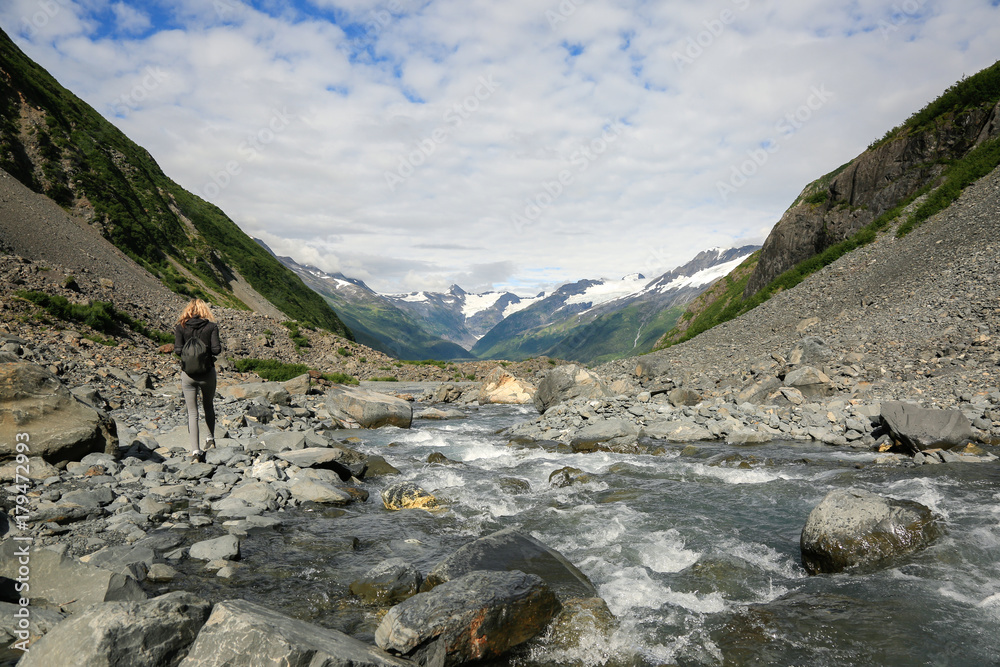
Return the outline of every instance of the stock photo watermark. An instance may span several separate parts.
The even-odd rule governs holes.
[[[729,179],[725,181],[721,180],[716,182],[716,187],[722,202],[728,201],[729,197],[747,184],[768,162],[772,156],[781,150],[783,141],[795,134],[811,120],[817,112],[825,106],[834,95],[824,84],[811,87],[810,94],[804,103],[778,120],[774,126],[778,136],[761,143],[759,147],[746,150],[747,159],[731,166]]]
[[[416,142],[413,149],[399,156],[396,168],[392,171],[385,171],[384,176],[387,186],[392,193],[422,166],[437,152],[438,148],[450,139],[454,131],[460,127],[480,109],[483,103],[489,100],[501,85],[490,74],[478,77],[478,84],[470,95],[446,109],[442,116],[442,124],[434,128],[429,135]]]
[[[702,21],[703,30],[692,36],[685,38],[686,46],[682,49],[673,52],[672,57],[678,71],[683,71],[685,67],[692,65],[709,49],[713,46],[716,42],[737,19],[738,13],[732,9],[726,8],[719,12],[718,16]],[[730,0],[731,4],[735,6],[738,11],[745,12],[750,6],[750,0]]]
[[[572,169],[568,168],[561,170],[551,179],[543,180],[537,192],[525,200],[523,211],[510,213],[510,220],[517,232],[521,233],[526,226],[536,223],[547,209],[555,203],[575,181],[577,177],[587,171],[591,165],[605,155],[627,127],[619,120],[615,120],[606,127],[600,136],[596,137],[586,144],[580,146],[570,155],[569,160]]]
[[[904,2],[892,5],[893,16],[891,21],[883,19],[878,22],[878,26],[881,34],[884,40],[888,41],[891,34],[900,30],[902,26],[917,18],[926,4],[926,0],[905,0]]]
[[[115,115],[119,117],[124,117],[141,106],[160,85],[169,78],[167,74],[158,68],[149,66],[144,70],[145,76],[126,93],[114,99],[111,104]]]
[[[235,177],[239,176],[243,171],[244,162],[256,159],[282,132],[288,128],[295,116],[289,112],[286,107],[280,110],[273,108],[270,120],[255,132],[248,133],[246,139],[237,147],[236,152],[243,160],[230,160],[220,169],[209,173],[210,180],[202,187],[202,196],[207,199],[215,197],[232,183]]]
[[[71,0],[37,0],[36,5],[39,10],[28,15],[22,16],[21,21],[21,31],[23,35],[29,39],[33,38],[43,29],[65,8],[71,4]]]
[[[28,526],[30,519],[30,500],[28,496],[32,482],[30,475],[30,434],[22,432],[15,435],[15,459],[14,484],[9,488],[11,492],[12,510],[8,511],[14,524],[11,538],[15,544],[14,555],[16,562],[16,576],[12,576],[14,590],[18,595],[13,613],[13,621],[10,627],[17,640],[10,647],[28,653],[31,634],[30,582],[31,578],[30,547],[33,539],[30,534]]]
[[[550,9],[546,11],[545,15],[551,29],[565,22],[576,12],[578,8],[584,4],[585,0],[562,0],[555,10]]]

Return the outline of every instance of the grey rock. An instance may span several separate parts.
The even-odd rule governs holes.
[[[575,451],[592,451],[599,448],[604,448],[631,444],[635,442],[640,429],[634,424],[625,420],[616,418],[592,420],[583,428],[574,435],[570,442]]]
[[[696,392],[690,389],[684,388],[678,388],[671,390],[668,394],[668,401],[675,407],[695,406],[702,401],[702,397]]]
[[[31,433],[31,453],[53,463],[65,460],[78,460],[92,452],[105,452],[114,456],[118,450],[117,425],[108,416],[75,398],[54,374],[32,363],[20,362],[0,364],[0,424],[16,424],[19,431]],[[11,437],[0,438],[0,463],[17,455],[15,438]]]
[[[419,571],[402,558],[392,558],[377,565],[360,578],[351,583],[349,592],[359,597],[367,603],[386,606],[396,604],[416,594],[419,590],[423,579]]]
[[[415,667],[414,663],[390,655],[370,645],[341,633],[282,615],[266,607],[242,600],[229,600],[216,604],[180,667],[231,667],[235,665],[283,665],[305,667]]]
[[[809,574],[832,573],[854,569],[869,569],[885,565],[900,557],[926,547],[943,533],[941,522],[927,507],[913,501],[892,499],[859,489],[833,490],[812,510],[801,533],[800,544],[803,565]]]
[[[96,605],[59,624],[33,645],[18,664],[27,667],[89,667],[95,665],[176,665],[209,616],[211,604],[190,593],[177,591],[142,602],[107,602]]]
[[[553,406],[566,401],[578,398],[593,399],[609,397],[613,394],[602,379],[592,372],[580,366],[572,364],[555,367],[548,371],[540,383],[533,399],[534,406],[540,413],[544,413]]]
[[[404,400],[357,387],[337,386],[328,390],[326,406],[332,418],[345,427],[378,428],[385,426],[396,426],[402,428],[411,428],[413,412],[411,404]]]
[[[48,549],[40,548],[29,551],[31,570],[31,588],[32,598],[41,598],[74,613],[94,603],[109,601],[136,601],[145,600],[147,596],[133,577],[116,573],[83,563],[60,553]],[[7,539],[0,546],[0,577],[16,578],[22,544]]]
[[[815,336],[808,336],[799,341],[793,348],[788,359],[789,363],[793,365],[812,365],[823,364],[834,357],[834,353],[822,338]]]
[[[641,429],[641,436],[673,443],[683,443],[715,439],[713,433],[706,427],[689,421],[664,419],[649,423]]]
[[[423,591],[476,570],[519,571],[540,576],[561,599],[576,597],[598,597],[598,592],[587,576],[557,551],[529,535],[510,529],[505,529],[466,544],[440,563],[427,575]]]
[[[81,558],[82,562],[114,572],[123,572],[130,566],[134,564],[142,564],[145,571],[151,567],[156,556],[153,550],[147,547],[121,545],[107,547]]]
[[[192,545],[189,550],[189,556],[192,558],[207,561],[220,560],[238,560],[240,556],[240,543],[238,538],[232,535],[225,535],[220,537],[198,542]]]
[[[328,504],[339,506],[350,504],[354,499],[348,492],[333,485],[322,481],[303,478],[296,478],[289,487],[293,498],[305,502],[312,502]]]
[[[882,403],[881,416],[892,437],[913,454],[928,449],[949,449],[976,437],[967,417],[959,410],[943,410],[922,408],[914,404],[895,401]]]
[[[494,658],[540,633],[561,608],[559,601],[539,576],[520,572],[477,571],[439,585],[434,590],[412,597],[390,609],[377,628],[375,635],[376,644],[382,649],[415,658],[418,662],[440,664],[447,667],[472,661]]]

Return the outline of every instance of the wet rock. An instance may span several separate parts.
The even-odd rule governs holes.
[[[118,448],[117,428],[114,421],[101,412],[75,398],[56,376],[38,365],[25,362],[0,364],[0,431],[11,436],[0,438],[0,462],[12,459],[17,454],[15,438],[11,435],[16,431],[30,433],[31,454],[53,463],[65,460],[77,461],[90,452],[103,452],[117,456]]]
[[[539,385],[533,400],[534,406],[540,413],[544,413],[553,406],[575,398],[597,399],[611,396],[611,393],[604,381],[599,376],[584,368],[574,364],[570,364],[550,369]]]
[[[372,455],[367,458],[365,476],[368,478],[396,475],[400,474],[400,470],[389,464],[381,455]]]
[[[31,667],[110,665],[172,665],[179,661],[209,616],[211,604],[190,593],[177,591],[142,602],[106,602],[94,606],[57,625],[29,649],[18,664]]]
[[[192,645],[186,658],[179,663],[180,667],[221,667],[263,664],[335,667],[414,667],[414,663],[390,655],[381,650],[339,632],[285,616],[263,606],[242,600],[228,600],[217,604]]]
[[[436,566],[427,576],[422,590],[428,590],[440,584],[477,570],[518,571],[538,575],[562,599],[577,597],[598,597],[597,591],[587,576],[557,551],[528,535],[512,529],[505,529],[478,539],[462,547]]]
[[[341,506],[350,504],[354,500],[350,493],[331,484],[316,480],[299,478],[294,480],[290,486],[291,495],[297,500],[304,502],[311,502]]]
[[[570,441],[574,451],[593,451],[600,449],[623,447],[631,445],[636,442],[639,430],[635,424],[622,419],[611,418],[592,421],[576,433]]]
[[[32,598],[42,598],[71,612],[77,612],[94,603],[109,601],[144,601],[147,597],[134,577],[108,571],[79,561],[58,552],[43,548],[37,548],[29,551]],[[8,539],[0,545],[0,577],[16,578],[20,551],[23,545]]]
[[[563,601],[562,610],[549,627],[545,642],[547,649],[564,652],[568,654],[605,656],[614,633],[618,627],[618,621],[608,607],[606,602],[600,598],[574,598]]]
[[[411,428],[413,413],[410,403],[402,399],[356,387],[337,386],[328,390],[326,406],[332,418],[345,427],[378,428],[385,426],[396,426],[400,428]]]
[[[190,547],[189,556],[195,559],[207,561],[222,560],[238,560],[240,556],[240,543],[238,537],[231,535],[225,535],[217,538],[201,541],[194,544]]]
[[[923,549],[943,533],[942,521],[926,507],[913,501],[888,498],[858,489],[832,490],[810,514],[801,534],[800,543],[803,565],[810,574],[831,573],[860,568],[866,569],[883,565],[901,556]]]
[[[548,479],[550,486],[561,488],[580,483],[587,483],[593,480],[593,476],[577,468],[567,466],[552,472]]]
[[[434,496],[412,482],[402,482],[391,486],[382,491],[381,496],[385,508],[389,510],[414,509],[424,509],[436,507],[438,503]]]
[[[884,425],[894,440],[912,454],[929,449],[950,449],[975,438],[975,434],[967,417],[959,410],[925,409],[914,404],[895,401],[882,403],[881,416]]]
[[[492,404],[529,404],[533,402],[537,388],[529,382],[519,379],[504,369],[498,366],[491,371],[484,380],[479,390],[478,401],[481,405]]]
[[[451,459],[439,452],[432,452],[427,458],[427,463],[435,464],[448,465],[452,465],[458,463],[458,462]]]
[[[503,477],[498,480],[499,487],[505,492],[511,495],[517,495],[531,493],[531,485],[529,481],[519,478],[507,477]]]
[[[393,558],[378,564],[359,579],[351,583],[350,592],[370,604],[386,606],[396,604],[416,594],[419,590],[423,579],[420,573],[405,560],[401,558]]]
[[[414,419],[419,419],[443,421],[461,419],[465,419],[467,415],[459,410],[449,409],[451,410],[443,410],[435,408],[427,408],[414,414]]]
[[[376,630],[375,639],[379,647],[426,664],[430,663],[448,666],[497,657],[540,633],[560,609],[560,604],[552,592],[538,576],[521,572],[477,571],[442,584],[431,591],[415,596],[391,608]]]

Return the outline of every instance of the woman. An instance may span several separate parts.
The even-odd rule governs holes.
[[[180,357],[186,343],[193,338],[199,339],[204,345],[206,353],[202,361],[203,372],[188,374],[183,367],[184,360],[182,357],[181,385],[187,409],[189,434],[191,449],[189,455],[195,462],[204,462],[204,452],[199,445],[198,390],[201,392],[208,433],[206,440],[206,448],[213,446],[215,422],[214,401],[217,377],[214,364],[216,356],[220,354],[222,349],[219,336],[219,331],[208,305],[200,299],[195,298],[189,302],[178,319],[175,328],[174,352]]]

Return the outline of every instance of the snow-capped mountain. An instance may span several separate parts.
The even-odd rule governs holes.
[[[675,324],[686,304],[745,260],[758,246],[727,249],[714,248],[701,252],[688,263],[652,279],[635,272],[618,279],[586,279],[563,285],[550,293],[527,298],[508,292],[469,293],[456,284],[443,293],[424,291],[381,296],[363,282],[343,275],[326,273],[313,266],[301,265],[288,257],[277,257],[331,304],[360,341],[404,359],[455,359],[471,357],[518,360],[533,356],[545,355],[590,363],[651,350],[657,339]]]
[[[406,294],[384,295],[387,300],[422,323],[427,330],[436,335],[465,347],[470,348],[503,319],[529,306],[544,295],[528,300],[509,292],[468,293],[457,285],[452,285],[446,293],[414,292]]]
[[[547,355],[590,363],[651,350],[657,339],[676,322],[684,305],[749,257],[760,246],[746,246],[726,250],[714,248],[702,252],[686,264],[651,280],[634,273],[617,280],[585,280],[565,285],[530,306],[500,322],[472,348],[472,353],[479,358],[521,359],[533,356]]]

